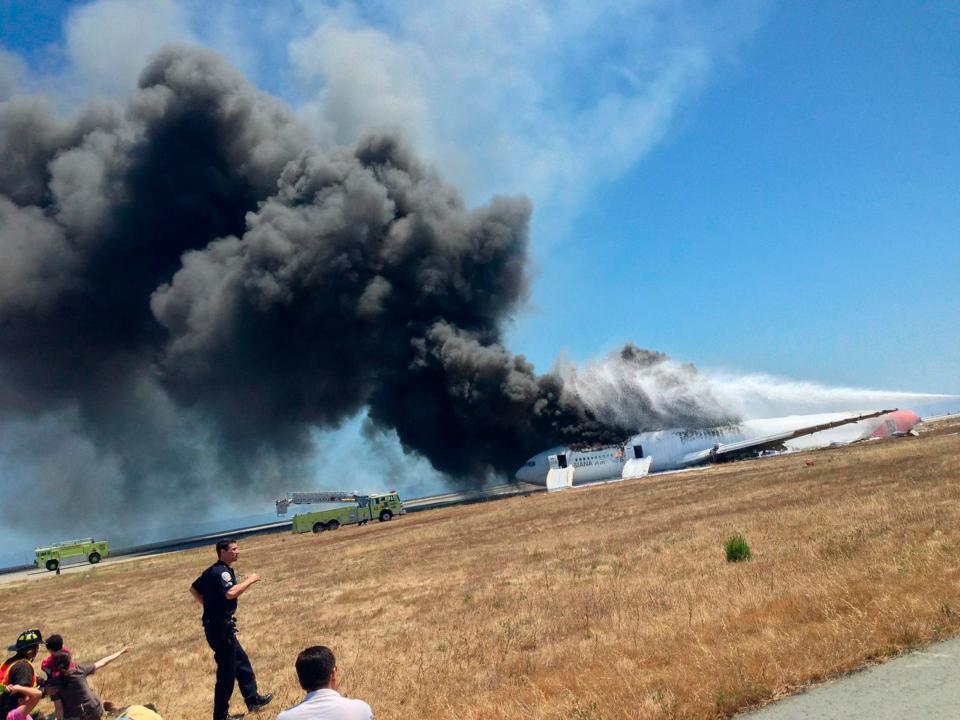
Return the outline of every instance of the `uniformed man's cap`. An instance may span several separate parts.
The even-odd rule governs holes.
[[[42,642],[42,635],[40,630],[35,628],[22,632],[18,637],[15,644],[8,646],[8,650],[18,652],[35,646],[39,646]]]

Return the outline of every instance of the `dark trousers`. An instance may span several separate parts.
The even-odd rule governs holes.
[[[255,675],[248,657],[237,638],[232,623],[222,623],[204,622],[204,629],[207,641],[214,653],[214,658],[217,665],[213,712],[213,720],[223,720],[229,716],[229,701],[232,694],[235,680],[239,685],[242,696],[248,702],[258,695]]]

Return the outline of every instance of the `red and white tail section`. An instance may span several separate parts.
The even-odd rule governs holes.
[[[907,410],[896,410],[878,418],[878,424],[864,434],[864,439],[873,439],[893,437],[899,437],[909,434],[921,421],[920,417],[914,412]]]

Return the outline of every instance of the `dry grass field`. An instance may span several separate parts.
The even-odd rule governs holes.
[[[262,688],[278,697],[260,717],[268,720],[300,698],[292,666],[297,652],[307,644],[329,644],[338,655],[345,693],[369,701],[378,720],[417,718],[526,720],[725,717],[808,684],[960,631],[960,425],[945,423],[919,437],[746,462],[610,485],[413,514],[393,522],[315,535],[269,535],[242,541],[238,573],[257,571],[265,578],[240,601],[240,636],[252,659]],[[61,633],[79,658],[92,660],[130,642],[136,649],[92,679],[103,696],[119,703],[155,701],[167,720],[210,717],[215,667],[199,626],[199,609],[186,591],[193,578],[215,558],[212,548],[203,548],[0,587],[0,639],[10,643],[26,625]],[[750,562],[726,563],[722,543],[735,531],[743,534],[754,552]],[[236,692],[233,709],[243,709]]]

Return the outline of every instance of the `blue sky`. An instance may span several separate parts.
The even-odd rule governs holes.
[[[755,415],[865,407],[881,401],[850,388],[960,394],[960,5],[955,3],[696,1],[561,3],[520,0],[512,3],[336,2],[211,3],[192,0],[0,1],[0,100],[36,94],[68,116],[96,98],[123,102],[146,59],[166,42],[202,44],[223,54],[257,86],[288,101],[321,145],[349,144],[369,128],[386,127],[403,131],[418,152],[478,205],[498,193],[526,193],[534,202],[532,245],[533,286],[530,303],[509,325],[506,344],[545,372],[561,357],[586,366],[628,341],[698,366],[724,397],[745,396],[738,410]],[[364,486],[403,465],[407,486],[423,493],[440,482],[424,462],[402,457],[397,447],[383,449],[383,465],[357,470],[355,459],[368,454],[356,419],[339,432],[316,437],[321,456],[333,457]]]
[[[517,334],[540,361],[550,356],[549,339],[573,335],[568,347],[578,360],[630,338],[695,363],[852,385],[956,393],[960,384],[960,100],[960,8],[928,5],[924,11],[901,3],[791,3],[772,8],[764,24],[673,125],[664,139],[621,177],[598,188],[556,254],[540,256],[541,277],[535,298],[544,312],[521,322]],[[546,287],[573,266],[590,295],[550,293]]]
[[[707,369],[767,373],[829,384],[960,394],[960,291],[960,43],[960,7],[950,3],[696,3],[611,4],[591,13],[569,6],[528,2],[487,6],[397,3],[274,3],[254,8],[240,3],[22,2],[3,1],[0,47],[21,60],[16,92],[42,92],[70,113],[95,95],[122,97],[135,79],[139,61],[165,41],[193,41],[222,51],[260,87],[287,99],[332,142],[352,140],[365,124],[393,123],[475,203],[496,192],[525,192],[534,199],[533,254],[536,276],[530,307],[511,326],[508,343],[545,371],[560,353],[581,363],[629,340]]]

